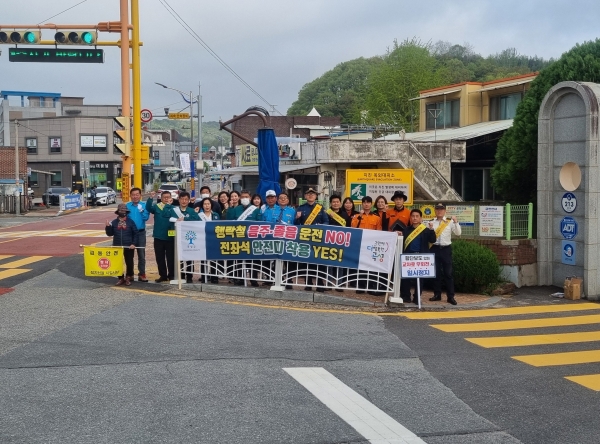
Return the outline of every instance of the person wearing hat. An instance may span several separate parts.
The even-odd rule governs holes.
[[[322,205],[318,204],[316,200],[318,193],[316,190],[311,187],[303,194],[307,202],[297,207],[296,216],[294,222],[295,225],[316,225],[320,224],[325,225],[329,225],[329,218]],[[313,280],[312,276],[307,276],[304,290],[308,291],[312,291]],[[323,280],[319,277],[317,280],[317,292],[325,292]],[[318,266],[315,264],[308,264],[308,270],[319,270]]]
[[[401,234],[406,227],[408,227],[410,219],[410,210],[404,207],[407,197],[402,191],[396,191],[393,195],[391,200],[394,202],[394,208],[387,211],[388,225],[388,231],[395,231]]]
[[[371,213],[373,199],[369,196],[364,196],[362,199],[362,207],[360,212],[353,217],[351,224],[352,228],[356,228],[376,230],[382,231],[382,221],[380,217],[377,213]],[[374,273],[368,274],[363,272],[359,272],[358,281],[358,287],[357,294],[364,294],[367,287],[367,280],[369,289],[368,293],[376,296],[384,293],[374,291],[379,280],[379,273]]]
[[[133,280],[134,276],[134,255],[136,246],[138,242],[138,230],[134,221],[128,217],[129,211],[125,203],[119,204],[115,213],[118,217],[112,221],[107,220],[105,230],[107,236],[113,237],[113,246],[118,246],[123,247],[123,254],[126,266],[126,273],[120,276],[116,285],[124,285],[129,286]]]
[[[434,295],[429,301],[441,301],[442,282],[444,279],[446,284],[447,302],[453,305],[458,305],[455,299],[452,258],[451,238],[452,234],[460,236],[462,231],[456,216],[453,216],[449,219],[445,217],[446,211],[446,207],[443,203],[439,203],[434,206],[436,218],[429,223],[429,227],[435,231],[436,240],[431,247],[431,252],[435,254],[436,276],[433,283],[434,289]]]
[[[261,210],[261,220],[267,222],[276,223],[281,211],[280,207],[277,204],[277,193],[273,190],[267,190],[265,194],[266,198],[266,204]]]

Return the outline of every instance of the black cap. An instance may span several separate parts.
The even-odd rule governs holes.
[[[446,208],[445,204],[441,203],[439,203],[435,205],[435,209],[446,209]]]
[[[395,191],[391,199],[393,201],[397,198],[401,198],[405,201],[409,200],[408,199],[406,195],[405,195],[403,191]]]

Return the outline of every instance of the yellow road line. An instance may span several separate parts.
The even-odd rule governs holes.
[[[600,362],[600,350],[591,350],[587,351],[569,352],[531,355],[512,356],[512,358],[536,367],[566,365],[592,363]]]
[[[430,326],[445,332],[461,332],[484,331],[523,329],[546,327],[581,325],[600,323],[600,315],[588,315],[584,316],[578,316],[520,320],[490,322],[474,323],[448,324],[433,324]]]
[[[554,305],[519,307],[489,309],[465,311],[443,312],[424,312],[406,313],[405,316],[410,319],[451,319],[464,318],[487,317],[516,315],[527,314],[553,313],[569,311],[600,310],[600,304],[594,303],[579,303],[581,304]]]
[[[589,389],[596,391],[600,391],[600,374],[594,374],[590,375],[586,375],[566,377],[564,378],[581,385]]]
[[[52,257],[50,256],[32,256],[22,259],[11,262],[3,264],[0,264],[0,268],[7,269],[12,269],[16,268],[46,259]]]
[[[585,332],[539,335],[512,336],[477,338],[464,338],[468,341],[485,348],[513,347],[539,345],[576,343],[600,341],[600,331],[592,331],[590,332]]]
[[[31,271],[31,269],[6,269],[8,270],[4,270],[0,271],[0,280],[15,276]]]
[[[2,260],[10,258],[14,256],[15,255],[0,255],[0,260]]]

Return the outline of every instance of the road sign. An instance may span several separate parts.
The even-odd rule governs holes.
[[[565,212],[570,213],[574,212],[576,208],[577,204],[577,200],[575,195],[572,193],[568,192],[563,195],[561,202],[562,207]]]
[[[369,169],[365,170],[355,169],[346,169],[346,195],[356,202],[360,202],[364,196],[369,196],[374,199],[379,195],[383,195],[389,202],[396,191],[402,191],[407,195],[408,199],[404,204],[411,205],[413,200],[413,169]]]
[[[562,240],[562,258],[561,263],[569,265],[575,265],[576,259],[576,246],[575,242],[568,240]]]
[[[436,278],[435,256],[434,254],[401,254],[401,278]]]
[[[169,113],[168,116],[169,119],[190,119],[190,115],[189,113],[185,113],[182,112],[178,113]]]
[[[11,48],[9,51],[9,62],[38,62],[61,63],[104,63],[104,50],[100,49],[67,49],[47,48],[43,49],[21,48]]]
[[[145,123],[147,123],[151,121],[153,117],[152,113],[150,110],[146,109],[142,109],[141,112],[141,121]]]
[[[571,217],[565,217],[561,220],[560,227],[560,231],[564,238],[569,240],[575,238],[578,232],[578,225],[576,221]]]

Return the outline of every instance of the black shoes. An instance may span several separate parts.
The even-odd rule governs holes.
[[[325,289],[320,287],[317,287],[316,290],[318,292],[325,292]]]
[[[441,301],[441,295],[434,295],[433,297],[429,298],[429,301]]]
[[[357,289],[356,294],[363,294],[366,292],[363,290],[358,290]]]
[[[312,291],[312,287],[305,287],[304,290],[307,291]]]
[[[160,277],[154,281],[157,283],[168,282],[169,280],[169,279],[164,277]]]
[[[289,290],[293,289],[292,285],[287,285],[284,287],[288,290]]]
[[[457,305],[457,303],[454,297],[448,297],[447,302],[451,304],[452,305]]]
[[[251,280],[250,283],[252,287],[258,287],[258,285],[257,281]]]

